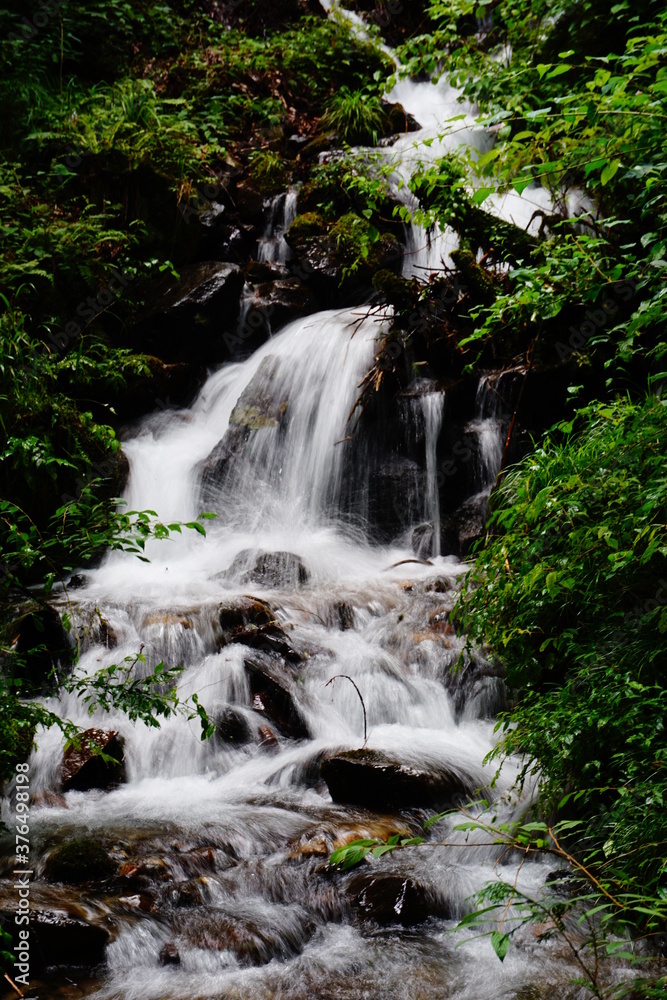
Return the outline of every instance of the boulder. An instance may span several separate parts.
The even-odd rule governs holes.
[[[228,472],[235,458],[241,454],[250,436],[250,428],[246,426],[234,426],[229,427],[221,440],[215,447],[200,466],[201,488],[201,502],[205,509],[215,500],[217,492],[223,483]]]
[[[96,841],[86,838],[81,838],[60,845],[46,859],[44,874],[49,881],[73,884],[102,881],[111,877],[117,873],[118,867],[104,847]]]
[[[311,289],[297,278],[287,278],[278,280],[271,280],[260,284],[251,301],[248,322],[255,327],[259,327],[257,316],[262,317],[268,333],[275,332],[291,321],[312,311],[316,305]]]
[[[264,717],[286,736],[295,739],[307,739],[310,734],[305,720],[297,704],[295,696],[295,682],[279,664],[266,654],[256,653],[253,657],[245,659],[245,667],[249,681],[253,709]]]
[[[208,363],[221,360],[226,353],[221,332],[238,314],[240,296],[244,282],[242,270],[238,265],[216,261],[186,265],[181,269],[178,280],[172,279],[160,285],[133,338],[133,342],[140,349],[168,362]]]
[[[295,554],[283,551],[267,552],[258,552],[251,550],[244,550],[236,556],[227,572],[231,576],[238,578],[242,582],[254,583],[272,589],[295,589],[307,583],[310,575],[302,560]]]
[[[86,791],[92,789],[108,789],[115,784],[125,781],[124,748],[124,739],[116,731],[91,728],[80,734],[78,745],[73,744],[68,747],[63,755],[61,770],[62,790],[67,791],[71,790]],[[107,762],[98,751],[115,759]]]
[[[244,268],[244,276],[247,282],[255,285],[270,282],[289,279],[292,275],[290,268],[285,264],[275,261],[259,261],[252,258]]]
[[[348,892],[353,908],[362,919],[369,920],[381,925],[400,924],[404,926],[413,926],[426,920],[433,912],[433,905],[424,887],[412,877],[405,877],[392,873],[362,873],[353,877],[348,886]]]
[[[31,956],[35,955],[37,966],[52,967],[79,967],[92,968],[104,962],[106,946],[110,939],[109,931],[103,927],[69,915],[58,910],[31,910],[30,920],[31,942]]]
[[[322,762],[321,773],[334,802],[360,806],[379,811],[391,811],[396,809],[438,807],[445,806],[454,793],[465,791],[462,780],[452,772],[441,770],[436,772],[406,764],[381,751],[369,749],[359,749],[333,753]]]
[[[236,636],[242,634],[250,629],[254,629],[273,623],[274,615],[269,605],[257,599],[248,597],[240,603],[229,606],[221,606],[218,613],[219,624],[222,630],[223,644],[227,644],[236,641]]]
[[[418,131],[421,127],[413,116],[406,112],[402,104],[398,103],[385,102],[383,104],[390,134],[397,134]]]
[[[288,401],[275,384],[276,376],[279,370],[279,362],[277,358],[269,356],[263,359],[257,371],[241,394],[230,416],[230,425],[254,430],[275,426],[281,421],[287,409]]]
[[[229,746],[243,746],[250,742],[253,737],[252,729],[243,713],[228,706],[220,716],[214,717],[215,733],[218,740]]]
[[[55,672],[58,667],[71,664],[73,651],[62,623],[60,615],[56,609],[47,604],[39,604],[35,602],[24,606],[19,615],[8,629],[16,662],[9,663],[15,675],[20,677],[24,686],[23,695],[31,695],[53,693],[57,684]]]
[[[419,827],[410,825],[403,819],[387,816],[380,816],[356,820],[349,817],[337,817],[308,829],[297,839],[290,843],[289,858],[317,856],[328,856],[335,850],[359,839],[376,839],[383,840],[398,833],[401,837],[410,837],[418,833]]]

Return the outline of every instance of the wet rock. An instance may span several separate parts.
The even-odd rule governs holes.
[[[34,945],[38,964],[49,967],[80,967],[91,968],[102,963],[105,958],[105,948],[110,939],[108,929],[57,911],[32,910],[30,919],[31,941]]]
[[[131,896],[123,896],[117,897],[116,902],[121,906],[130,911],[138,911],[144,913],[157,913],[159,909],[156,897],[154,895],[146,893],[138,893]]]
[[[160,964],[164,966],[173,965],[179,965],[181,961],[180,955],[176,944],[172,942],[167,942],[160,952],[159,958]]]
[[[78,746],[73,744],[64,752],[61,770],[62,790],[67,791],[71,790],[86,791],[92,789],[106,789],[125,780],[124,751],[124,740],[116,731],[91,728],[80,734]],[[104,760],[97,751],[102,751],[104,755],[112,757],[113,761]]]
[[[295,554],[283,551],[257,553],[250,550],[243,550],[234,560],[228,571],[230,575],[238,577],[243,582],[251,582],[272,589],[286,588],[294,589],[307,583],[310,575],[302,560]]]
[[[314,923],[307,918],[291,916],[287,912],[279,924],[270,923],[257,916],[242,912],[229,913],[213,907],[201,907],[187,912],[187,920],[177,920],[178,930],[196,947],[212,951],[233,951],[242,965],[248,966],[264,964],[274,959],[287,959],[299,953],[314,928]]]
[[[88,579],[86,575],[78,573],[72,575],[67,585],[69,590],[84,589],[87,585]]]
[[[274,623],[274,615],[269,605],[264,602],[254,598],[247,598],[243,602],[229,606],[221,606],[218,613],[218,619],[222,630],[223,644],[237,641],[236,636],[251,629],[255,629]]]
[[[39,790],[32,795],[31,800],[33,804],[48,808],[68,808],[67,802],[63,795],[49,790]]]
[[[343,631],[354,628],[354,610],[347,602],[339,601],[334,606],[333,610],[334,614],[334,618],[339,628]]]
[[[248,223],[258,226],[262,224],[264,217],[265,202],[264,195],[261,193],[246,180],[237,184],[236,191],[236,201],[238,210],[242,219]]]
[[[251,302],[250,312],[264,316],[267,331],[275,332],[289,322],[312,311],[316,304],[314,297],[309,287],[296,278],[285,278],[264,282],[259,286]],[[254,325],[258,325],[255,320],[248,318]]]
[[[235,405],[230,417],[230,425],[256,430],[276,426],[282,419],[287,409],[288,401],[281,392],[276,394],[275,381],[279,368],[279,362],[277,358],[270,356],[263,359],[257,371]]]
[[[290,268],[285,264],[274,261],[259,261],[251,259],[244,268],[244,275],[246,280],[252,284],[260,284],[288,279],[292,276]]]
[[[368,749],[360,749],[339,752],[327,757],[322,764],[321,772],[334,802],[350,804],[385,811],[404,808],[414,808],[445,805],[454,793],[465,791],[462,781],[457,775],[443,770],[436,772],[406,764],[380,751]]]
[[[413,926],[426,920],[433,911],[431,902],[424,887],[413,878],[391,873],[376,874],[364,873],[353,877],[348,886],[348,892],[352,905],[357,913],[362,919],[371,920],[381,925],[400,924],[404,926]]]
[[[205,882],[200,878],[194,878],[187,881],[181,882],[175,885],[171,893],[173,904],[180,907],[191,907],[198,906],[205,902],[206,896],[206,889]]]
[[[286,736],[296,739],[305,739],[309,737],[309,730],[296,701],[295,682],[267,655],[256,654],[252,659],[245,659],[245,667],[249,680],[253,709],[264,716]]]
[[[200,467],[202,504],[206,507],[210,499],[215,500],[216,492],[222,485],[229,470],[232,466],[235,458],[241,454],[250,436],[250,428],[245,426],[230,426],[221,440],[206,458]]]
[[[218,740],[227,745],[236,746],[244,746],[253,739],[253,732],[245,716],[238,710],[228,707],[220,716],[215,718],[215,734]]]
[[[402,104],[398,103],[383,102],[383,104],[390,134],[404,133],[418,131],[421,127],[413,116],[406,112]]]
[[[467,499],[451,516],[451,524],[457,543],[459,555],[464,556],[469,552],[473,544],[484,535],[485,528],[488,515],[488,494],[484,492]]]
[[[132,340],[140,349],[166,361],[182,361],[203,364],[218,360],[225,355],[221,332],[238,314],[239,301],[244,279],[240,267],[234,264],[209,261],[197,264],[186,265],[181,269],[178,281],[172,280],[156,292],[155,296]]]
[[[72,650],[58,611],[47,604],[39,604],[35,602],[24,606],[21,612],[8,629],[15,658],[10,666],[15,675],[20,677],[24,685],[23,695],[46,694],[52,692],[57,683],[55,672],[59,667],[68,666],[72,663]]]
[[[301,857],[320,856],[328,856],[335,850],[359,839],[376,839],[383,840],[395,834],[406,837],[414,836],[418,831],[417,825],[411,825],[401,819],[387,816],[368,819],[351,820],[342,818],[323,823],[306,831],[296,840],[290,844],[289,857],[293,859]]]
[[[117,873],[118,867],[106,849],[98,841],[82,838],[58,846],[46,859],[44,875],[50,881],[72,884],[106,880]]]
[[[369,486],[369,513],[372,524],[376,526],[382,541],[389,542],[401,534],[410,523],[414,524],[422,512],[423,499],[425,488],[425,473],[414,460],[403,456],[394,456],[385,460],[371,475]]]
[[[273,751],[279,749],[279,742],[272,730],[267,725],[261,725],[258,730],[258,734],[260,737],[260,747]]]
[[[173,613],[154,613],[147,616],[143,622],[143,627],[147,627],[155,625],[167,625],[165,626],[179,625],[183,628],[189,630],[192,626],[192,622],[190,618],[185,615]]]

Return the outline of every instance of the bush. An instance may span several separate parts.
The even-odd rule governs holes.
[[[377,145],[380,136],[384,134],[389,126],[380,98],[363,90],[351,90],[343,86],[327,103],[326,110],[322,120],[323,128],[337,133],[342,141],[351,145]]]

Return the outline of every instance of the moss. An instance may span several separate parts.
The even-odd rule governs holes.
[[[45,868],[45,875],[51,881],[75,884],[84,882],[104,880],[116,874],[117,866],[105,848],[96,841],[84,837],[67,843],[59,847],[48,857]]]
[[[323,235],[327,232],[327,225],[322,215],[317,212],[307,212],[296,217],[288,229],[286,236],[287,241],[295,244],[307,239]]]
[[[268,150],[259,150],[253,154],[250,161],[249,174],[254,186],[261,194],[272,195],[281,191],[288,185],[288,168],[286,163],[279,154]]]

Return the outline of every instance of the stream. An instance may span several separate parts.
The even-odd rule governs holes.
[[[123,445],[129,464],[128,509],[154,509],[165,523],[214,512],[205,538],[192,531],[147,545],[148,562],[113,552],[71,596],[84,651],[76,668],[83,675],[143,651],[147,671],[160,662],[184,667],[177,686],[182,699],[197,693],[218,728],[212,740],[201,742],[199,722],[177,715],[154,729],[116,712],[87,714],[71,695],[49,703],[81,726],[117,731],[124,739],[126,780],[111,789],[57,793],[63,738],[54,730],[42,735],[31,763],[32,787],[40,803],[30,812],[35,856],[73,838],[94,837],[107,847],[128,887],[106,892],[34,882],[32,906],[59,908],[107,929],[106,964],[88,979],[83,994],[102,1000],[201,1000],[208,998],[532,1000],[576,995],[568,984],[575,971],[557,943],[540,943],[530,928],[518,936],[502,965],[486,939],[455,929],[477,889],[498,878],[538,894],[550,871],[544,860],[525,863],[446,821],[430,829],[424,847],[407,848],[343,873],[331,870],[327,859],[334,847],[359,837],[417,834],[436,808],[396,808],[334,802],[322,774],[322,760],[346,750],[365,748],[387,754],[409,769],[453,777],[465,795],[483,794],[495,816],[509,818],[526,803],[510,793],[518,768],[508,761],[494,783],[497,764],[483,762],[495,744],[494,718],[504,704],[504,684],[479,654],[454,671],[464,645],[448,621],[464,566],[441,545],[437,441],[447,421],[446,391],[427,382],[403,405],[402,418],[423,469],[423,481],[392,543],[378,544],[369,521],[374,438],[361,421],[352,435],[349,417],[390,317],[360,306],[309,315],[284,327],[245,361],[226,364],[211,374],[190,408],[153,413],[126,435]],[[380,150],[396,164],[396,189],[407,204],[412,196],[400,185],[423,157],[437,157],[458,144],[485,150],[493,140],[443,78],[439,85],[400,79],[390,96],[423,126]],[[502,459],[503,424],[485,381],[480,381],[472,433],[477,435],[478,490],[489,493]],[[456,243],[453,232],[408,230],[404,274],[423,276],[443,264]],[[285,262],[290,252],[281,235],[296,211],[293,191],[273,206],[257,258]],[[494,212],[527,227],[536,208],[547,208],[543,191],[494,198]],[[467,117],[442,139],[443,122],[464,111]],[[389,887],[381,899],[369,883],[377,875]],[[426,525],[425,542],[415,551],[412,532]]]

